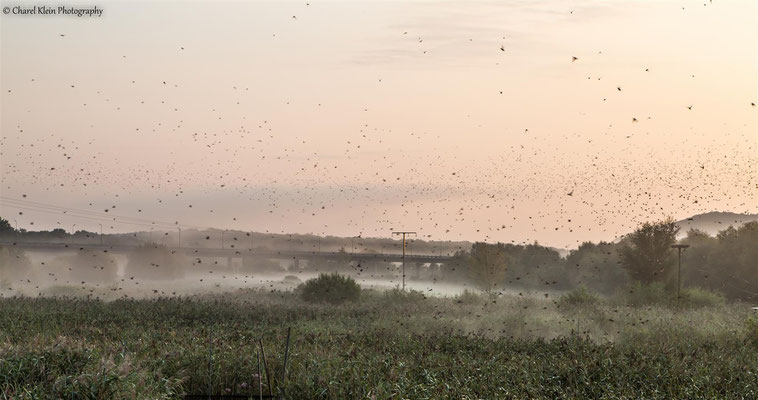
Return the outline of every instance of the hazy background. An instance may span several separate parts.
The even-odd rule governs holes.
[[[203,227],[348,236],[389,236],[391,230],[416,230],[425,238],[439,240],[534,241],[558,247],[575,247],[584,240],[610,240],[633,229],[640,222],[670,215],[677,219],[712,210],[758,213],[758,134],[756,130],[758,88],[758,4],[753,1],[694,1],[396,2],[98,2],[105,14],[100,18],[1,15],[0,48],[2,197],[61,206]],[[3,203],[0,214],[26,229],[71,228],[99,231],[98,223],[52,211],[40,212]],[[145,229],[116,220],[104,225],[106,233]],[[1,1],[3,7],[24,3]]]

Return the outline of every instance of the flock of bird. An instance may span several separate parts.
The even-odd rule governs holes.
[[[165,219],[179,227],[209,225],[283,233],[304,232],[382,237],[397,229],[414,228],[426,239],[504,241],[523,244],[546,240],[560,247],[576,247],[588,237],[612,240],[643,222],[679,212],[709,212],[715,204],[729,204],[741,210],[755,210],[758,160],[754,133],[726,121],[723,133],[701,133],[687,118],[712,111],[690,103],[678,105],[683,134],[675,135],[646,127],[660,115],[627,115],[623,125],[615,117],[598,133],[588,134],[568,128],[560,137],[532,127],[487,126],[476,121],[476,110],[460,110],[472,133],[491,129],[494,136],[511,135],[495,153],[482,142],[484,157],[459,155],[442,148],[440,134],[431,129],[406,129],[379,121],[368,101],[356,97],[351,108],[343,110],[347,133],[331,136],[315,127],[293,127],[291,121],[305,115],[318,126],[318,113],[331,107],[327,93],[315,93],[324,99],[310,105],[281,93],[261,93],[240,77],[236,84],[219,88],[218,103],[202,112],[203,127],[194,126],[199,103],[186,97],[194,84],[179,74],[145,81],[119,74],[100,78],[115,81],[98,88],[82,82],[44,81],[26,71],[14,71],[2,95],[4,104],[13,104],[30,95],[50,91],[70,100],[63,107],[76,117],[70,126],[39,128],[34,112],[4,112],[2,139],[3,190],[7,196],[74,207],[100,213],[120,214],[141,218],[140,224],[114,216],[106,226],[106,232],[127,231],[151,220]],[[2,202],[2,215],[29,229],[51,227],[50,213],[59,227],[68,227],[66,213]],[[590,93],[602,92],[596,103],[621,103],[631,88],[613,81],[613,76],[581,76]],[[572,77],[584,73],[581,64],[607,56],[595,48],[578,55],[560,55]],[[500,35],[489,56],[493,64],[506,63],[512,39]],[[419,53],[427,56],[435,39],[404,29],[397,36],[412,36]],[[181,59],[192,50],[192,42],[162,49],[173,62],[190,69]],[[269,115],[245,107],[264,95],[278,111]],[[658,73],[642,61],[629,67],[636,80]],[[118,56],[135,70],[148,59],[139,51]],[[59,46],[75,46],[77,38],[71,33],[54,34]],[[494,101],[505,90],[494,88],[475,102]],[[739,99],[746,112],[755,112],[755,99]],[[386,77],[372,76],[372,85],[383,87],[391,84]],[[91,112],[104,113],[110,119],[90,121]],[[291,23],[300,23],[304,18],[292,14]],[[688,71],[680,72],[693,81],[699,79]],[[400,87],[396,87],[395,97],[408,94]],[[460,133],[459,141],[467,142],[467,133]],[[678,146],[688,151],[670,154]],[[153,156],[149,161],[141,156],[142,151]],[[571,99],[575,94],[556,93]]]

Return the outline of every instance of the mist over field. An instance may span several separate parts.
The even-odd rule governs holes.
[[[104,2],[96,4],[33,5],[0,0],[0,281],[0,399],[629,399],[758,399],[758,4],[753,1],[405,1],[244,1]]]

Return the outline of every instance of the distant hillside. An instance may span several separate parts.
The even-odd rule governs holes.
[[[681,234],[685,235],[687,231],[693,228],[701,230],[711,235],[715,235],[720,231],[725,229],[731,225],[736,227],[748,222],[754,221],[758,221],[758,214],[740,214],[728,212],[708,212],[710,213],[701,214],[676,222],[681,229]]]

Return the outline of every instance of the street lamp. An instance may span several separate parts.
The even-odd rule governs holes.
[[[687,248],[691,246],[690,245],[684,244],[676,244],[671,246],[671,248],[674,248],[678,250],[678,281],[677,298],[677,302],[681,301],[680,300],[681,294],[680,295],[681,289],[681,258],[682,250]]]

